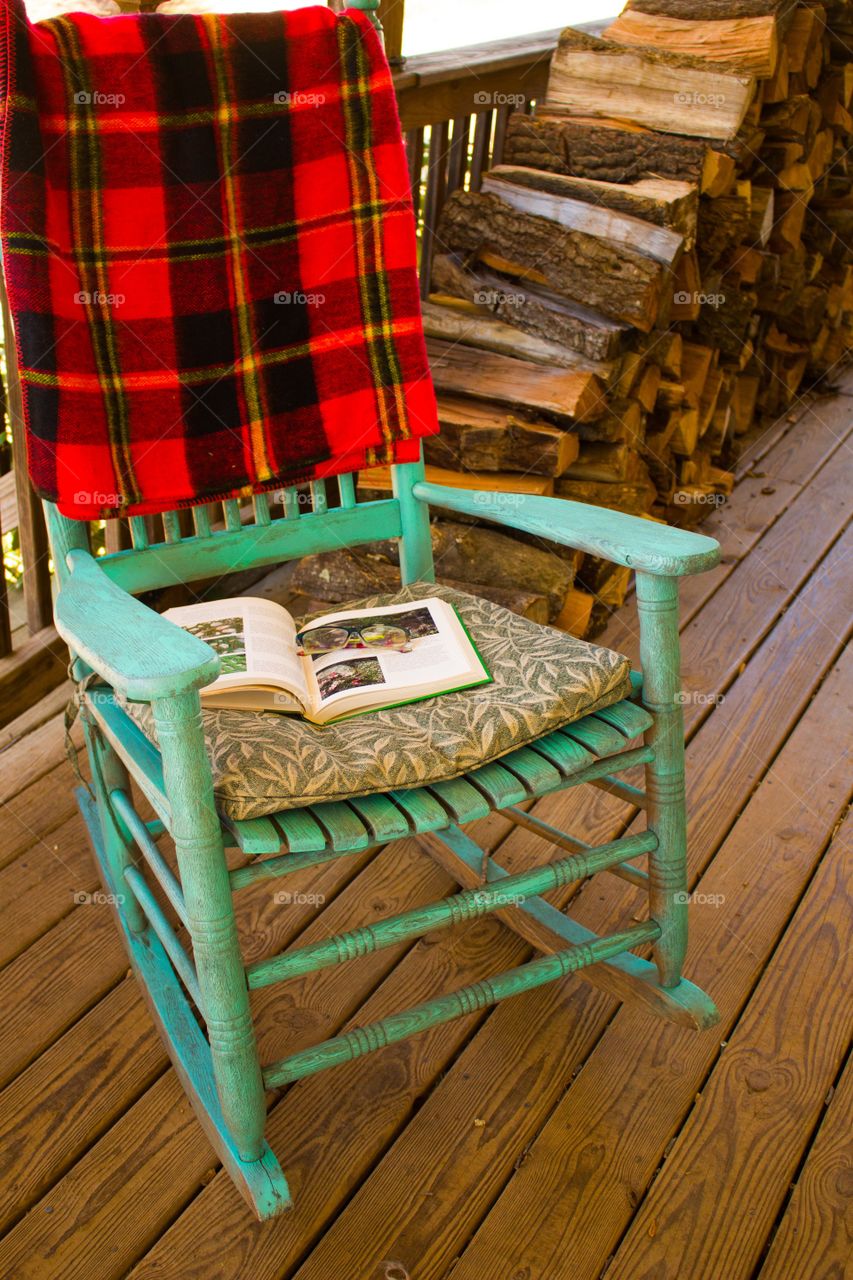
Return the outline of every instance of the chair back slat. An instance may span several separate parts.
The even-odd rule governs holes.
[[[239,503],[236,499],[230,499],[223,502],[224,515],[227,530],[232,531],[236,531],[240,529],[242,525]]]
[[[162,514],[162,518],[165,537],[167,543],[172,543],[180,541],[182,535],[180,519],[180,513],[177,511],[167,511]]]
[[[135,549],[145,549],[149,546],[149,542],[147,522],[145,516],[132,516],[129,521],[130,525],[132,544]]]
[[[330,506],[329,492],[335,495],[335,488],[320,480],[252,498],[252,519],[246,521],[238,499],[162,513],[162,535],[158,536],[154,518],[135,516],[128,520],[132,546],[120,545],[98,559],[106,574],[132,594],[256,567],[277,564],[303,556],[381,540],[401,538],[402,581],[431,577],[431,557],[427,510],[414,500],[411,487],[423,477],[423,463],[408,463],[393,467],[393,497],[358,502],[353,475],[336,478],[337,498]],[[55,559],[61,577],[66,571],[65,556],[69,548],[89,546],[88,525],[60,515],[52,504],[45,504]]]
[[[314,512],[319,514],[328,510],[328,501],[325,480],[317,480],[310,483],[310,489],[313,508]]]
[[[196,536],[201,537],[209,537],[211,534],[211,507],[208,505],[203,505],[192,509],[193,522]]]

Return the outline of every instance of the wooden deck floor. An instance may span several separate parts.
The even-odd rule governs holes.
[[[2,1168],[0,1276],[22,1278],[173,1280],[586,1280],[841,1278],[849,1246],[843,1196],[850,1193],[850,999],[848,774],[843,762],[852,659],[844,647],[851,610],[850,456],[853,374],[840,394],[775,427],[749,449],[733,499],[708,522],[725,547],[724,564],[684,587],[683,614],[693,905],[688,974],[712,994],[722,1013],[721,1026],[700,1036],[655,1021],[573,978],[296,1085],[274,1102],[269,1133],[296,1195],[293,1213],[261,1227],[219,1170],[156,1039],[97,886],[62,747],[61,690],[0,734],[0,1008],[0,1161]],[[262,1047],[266,1058],[520,961],[524,945],[497,922],[483,922],[317,975],[262,1003]],[[326,866],[285,885],[298,896],[285,906],[260,884],[246,893],[242,926],[250,956],[447,893],[446,876],[405,843]],[[597,791],[543,799],[536,812],[594,840],[610,838],[630,817],[620,801]],[[638,892],[621,880],[599,881],[576,894],[572,913],[592,928],[615,928],[637,910]],[[478,833],[513,868],[545,855],[539,839],[492,819]],[[606,641],[635,657],[634,619],[628,607],[610,626]]]

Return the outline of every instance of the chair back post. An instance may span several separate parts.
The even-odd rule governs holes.
[[[414,485],[424,480],[426,476],[422,457],[417,463],[399,463],[392,467],[393,492],[399,503],[402,529],[400,544],[400,561],[401,579],[403,586],[416,581],[435,582],[435,572],[432,548],[428,505],[415,498],[413,491]]]

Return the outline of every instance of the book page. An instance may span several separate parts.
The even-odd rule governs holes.
[[[302,663],[297,655],[295,641],[296,627],[289,613],[275,602],[253,597],[244,597],[169,609],[164,615],[209,644],[220,656],[221,674],[206,692],[211,692],[248,685],[280,686],[295,693],[303,704],[308,705],[309,695]]]
[[[452,607],[437,598],[424,602],[406,603],[377,610],[355,610],[326,616],[307,627],[306,632],[335,624],[369,629],[370,624],[380,622],[406,632],[410,648],[408,652],[387,648],[371,648],[354,637],[353,643],[358,645],[311,657],[311,667],[317,690],[316,705],[323,709],[355,696],[363,703],[389,704],[404,698],[422,687],[452,681],[471,672],[467,637]]]

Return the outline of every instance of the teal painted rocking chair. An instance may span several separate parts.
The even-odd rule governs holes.
[[[681,976],[687,940],[686,818],[677,608],[678,577],[713,567],[720,551],[715,540],[611,511],[553,498],[519,497],[512,506],[474,491],[447,489],[425,481],[422,463],[395,467],[393,497],[359,502],[352,475],[339,478],[336,503],[330,504],[323,481],[314,483],[312,511],[302,514],[295,490],[286,495],[282,515],[274,518],[266,495],[254,498],[254,522],[243,525],[236,501],[225,503],[225,528],[212,529],[207,507],[194,508],[194,532],[182,536],[177,512],[164,515],[164,541],[150,545],[144,517],[130,518],[134,546],[94,559],[89,550],[87,525],[46,509],[59,583],[55,623],[72,650],[92,775],[92,793],[80,788],[79,801],[132,963],[179,1076],[217,1153],[258,1217],[270,1218],[291,1204],[285,1176],[265,1140],[265,1092],[590,966],[589,978],[621,998],[634,997],[665,1019],[702,1030],[718,1018],[710,999]],[[220,660],[207,645],[135,600],[134,593],[379,539],[399,539],[402,583],[434,581],[429,524],[429,505],[523,530],[635,569],[642,670],[634,675],[634,696],[568,726],[589,747],[591,762],[579,768],[559,730],[453,782],[370,796],[366,803],[334,801],[241,822],[219,816],[202,726],[199,691],[216,677]],[[542,954],[522,966],[342,1034],[274,1062],[260,1063],[248,992],[494,911]],[[233,899],[244,887],[401,837],[412,834],[464,887],[454,896],[311,945],[245,966],[238,941]],[[595,783],[646,810],[646,831],[590,848],[515,809],[517,802],[585,782]],[[648,889],[649,919],[612,936],[596,936],[539,895],[604,870]],[[509,876],[461,828],[497,808],[555,843],[553,862]],[[159,751],[122,707],[121,698],[151,704]],[[185,948],[150,886],[154,876],[191,942]],[[146,823],[133,808],[131,780],[158,816]],[[177,877],[154,841],[165,831],[175,843]],[[617,777],[638,764],[645,765],[645,792]],[[230,871],[225,850],[237,846],[249,860]],[[631,953],[651,943],[653,963]],[[645,854],[648,872],[627,864]]]
[[[177,1073],[216,1151],[239,1189],[261,1220],[278,1214],[292,1203],[284,1175],[265,1139],[266,1092],[580,970],[619,998],[634,998],[663,1018],[700,1030],[718,1017],[709,998],[681,976],[687,938],[686,826],[677,608],[678,577],[713,567],[720,551],[714,540],[607,510],[552,498],[494,496],[427,483],[422,462],[395,466],[393,497],[360,502],[352,474],[338,477],[332,502],[323,482],[314,482],[309,512],[295,490],[286,490],[280,515],[264,494],[253,499],[253,521],[244,523],[237,500],[223,502],[224,527],[214,526],[208,506],[193,508],[193,531],[187,534],[176,510],[162,515],[163,540],[153,542],[144,516],[129,519],[133,546],[94,558],[87,525],[46,508],[59,589],[55,609],[57,628],[70,647],[91,769],[91,789],[79,788],[79,802],[129,955]],[[641,636],[641,671],[634,675],[632,696],[547,734],[453,780],[322,803],[243,820],[225,817],[217,808],[212,767],[204,735],[199,691],[217,677],[220,660],[210,647],[135,599],[140,593],[381,539],[399,539],[402,584],[434,582],[429,506],[491,520],[635,569]],[[497,911],[540,954],[520,967],[462,988],[271,1062],[260,1062],[249,992]],[[461,892],[442,900],[246,965],[238,939],[234,900],[246,887],[390,842],[411,835],[458,880]],[[516,805],[580,783],[594,783],[646,811],[646,830],[594,848],[549,827]],[[606,870],[648,890],[648,920],[609,936],[595,936],[540,895]],[[552,862],[509,875],[462,828],[495,809],[553,842]],[[156,732],[156,747],[124,707],[126,702],[148,703]],[[639,765],[645,766],[645,792],[617,776]],[[165,833],[173,842],[177,874],[156,843]],[[150,821],[139,815],[133,786],[156,816]],[[632,954],[648,943],[653,960]],[[647,872],[631,864],[643,855]]]

